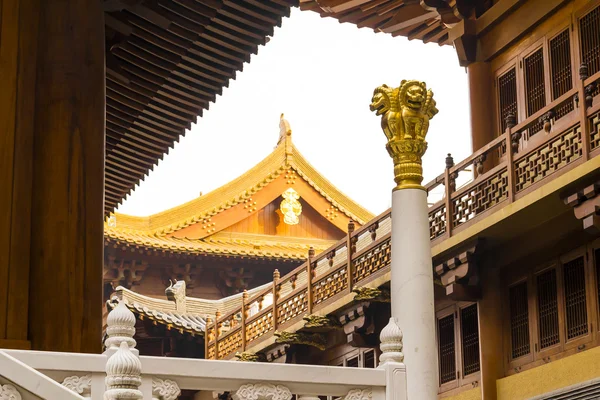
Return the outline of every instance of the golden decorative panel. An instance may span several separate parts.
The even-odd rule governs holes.
[[[299,201],[300,197],[298,193],[293,189],[289,187],[282,195],[283,199],[280,205],[280,210],[284,216],[284,223],[288,225],[297,225],[302,211],[302,206]]]
[[[515,162],[515,188],[517,193],[548,176],[582,156],[581,139],[581,131],[580,126],[576,126],[540,146]]]
[[[215,347],[214,345],[210,345],[208,348],[208,353],[206,357],[206,359],[215,359]]]
[[[243,330],[239,329],[234,332],[229,334],[223,338],[218,340],[218,358],[222,359],[233,353],[242,347],[242,331]]]
[[[427,90],[426,83],[413,80],[403,80],[398,88],[391,88],[386,85],[379,86],[374,91],[369,109],[375,112],[377,116],[381,116],[381,127],[388,140],[386,148],[394,163],[394,178],[397,185],[395,189],[414,188],[425,189],[420,185],[423,179],[422,158],[427,148],[427,143],[425,139],[429,125],[429,120],[438,113],[432,90]]]
[[[390,239],[388,239],[380,244],[380,245],[367,252],[354,261],[354,271],[353,282],[357,283],[364,279],[370,275],[389,265],[391,258],[391,246]]]
[[[483,181],[475,184],[458,197],[452,200],[453,207],[452,218],[453,227],[456,227],[474,218],[474,217],[508,198],[508,174],[507,169],[502,169]]]
[[[435,209],[430,209],[429,214],[430,240],[432,240],[442,235],[446,232],[446,208],[445,204],[443,204]]]
[[[265,312],[256,319],[250,322],[246,323],[246,335],[248,343],[262,336],[267,333],[273,329],[273,320],[272,307],[269,312]]]
[[[284,303],[277,305],[278,325],[282,324],[307,311],[308,307],[307,297],[306,295],[307,291],[305,290],[287,300]]]
[[[318,304],[334,296],[344,290],[348,287],[347,272],[346,264],[344,266],[333,273],[318,281],[313,284],[313,304]]]

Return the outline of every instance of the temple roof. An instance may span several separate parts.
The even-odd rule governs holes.
[[[281,115],[279,141],[273,152],[255,166],[239,177],[207,194],[181,205],[147,217],[136,217],[116,213],[105,222],[105,239],[108,244],[127,246],[179,253],[223,255],[238,255],[251,257],[289,259],[304,259],[311,245],[318,253],[334,244],[335,239],[310,238],[223,231],[236,223],[260,211],[264,206],[280,198],[285,188],[295,188],[309,205],[329,223],[345,234],[349,219],[361,225],[374,217],[371,213],[350,199],[325,178],[307,161],[293,144],[289,124]]]

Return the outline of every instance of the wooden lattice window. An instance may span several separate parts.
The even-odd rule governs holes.
[[[346,363],[346,367],[358,368],[359,366],[359,357],[357,354],[356,356],[348,359]]]
[[[537,291],[538,313],[538,327],[540,344],[540,348],[544,349],[559,343],[560,339],[559,334],[558,301],[556,269],[551,269],[542,273],[537,276]]]
[[[544,61],[543,48],[540,48],[524,59],[526,97],[527,115],[530,116],[542,108],[546,105],[546,99],[544,71]]]
[[[454,318],[454,314],[438,319],[438,334],[440,383],[441,384],[453,381],[457,378],[456,363],[455,335]]]
[[[373,350],[368,350],[363,353],[363,368],[374,368],[376,367],[375,360],[375,351]]]
[[[581,256],[573,260],[564,264],[564,287],[565,303],[567,340],[571,339],[588,334],[588,317],[587,312],[586,289],[585,270],[584,257]]]
[[[569,30],[566,29],[549,41],[549,46],[551,73],[552,95],[552,99],[555,100],[567,92],[572,89],[572,70],[570,48],[570,37]]]
[[[478,318],[478,311],[477,304],[473,304],[461,310],[461,335],[462,349],[463,371],[463,376],[467,376],[480,370],[479,341]]]
[[[595,252],[595,264],[596,276],[597,294],[597,298],[599,307],[600,309],[600,249],[596,249]]]
[[[581,56],[582,62],[588,64],[588,72],[590,76],[600,71],[600,7],[597,7],[580,19],[580,29]]]
[[[509,114],[513,114],[517,119],[517,91],[516,70],[515,66],[497,78],[498,80],[499,111],[499,113],[502,132],[506,131],[506,119]]]
[[[509,290],[510,325],[511,345],[511,358],[515,359],[530,353],[529,315],[528,302],[527,282],[523,282],[513,286]]]

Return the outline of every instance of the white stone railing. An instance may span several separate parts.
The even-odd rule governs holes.
[[[403,360],[400,328],[392,321],[382,332],[382,363],[378,369],[365,369],[285,364],[257,363],[139,356],[133,339],[135,318],[122,302],[109,314],[106,345],[107,351],[102,355],[11,350],[0,350],[0,400],[38,399],[145,400],[177,400],[182,390],[197,391],[195,399],[231,398],[235,400],[291,400],[295,394],[301,400],[313,400],[320,396],[329,396],[351,400],[406,400],[406,381]],[[17,391],[17,397],[4,396],[2,390],[5,382],[12,386],[8,389]]]

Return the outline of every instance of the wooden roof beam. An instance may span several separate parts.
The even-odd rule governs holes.
[[[321,8],[325,11],[329,13],[338,13],[346,11],[369,2],[370,0],[317,0],[317,2]]]
[[[385,33],[390,33],[415,25],[422,23],[430,19],[434,19],[439,15],[435,12],[427,12],[418,4],[409,4],[411,5],[406,5],[398,10],[395,16],[385,25],[380,30]]]

